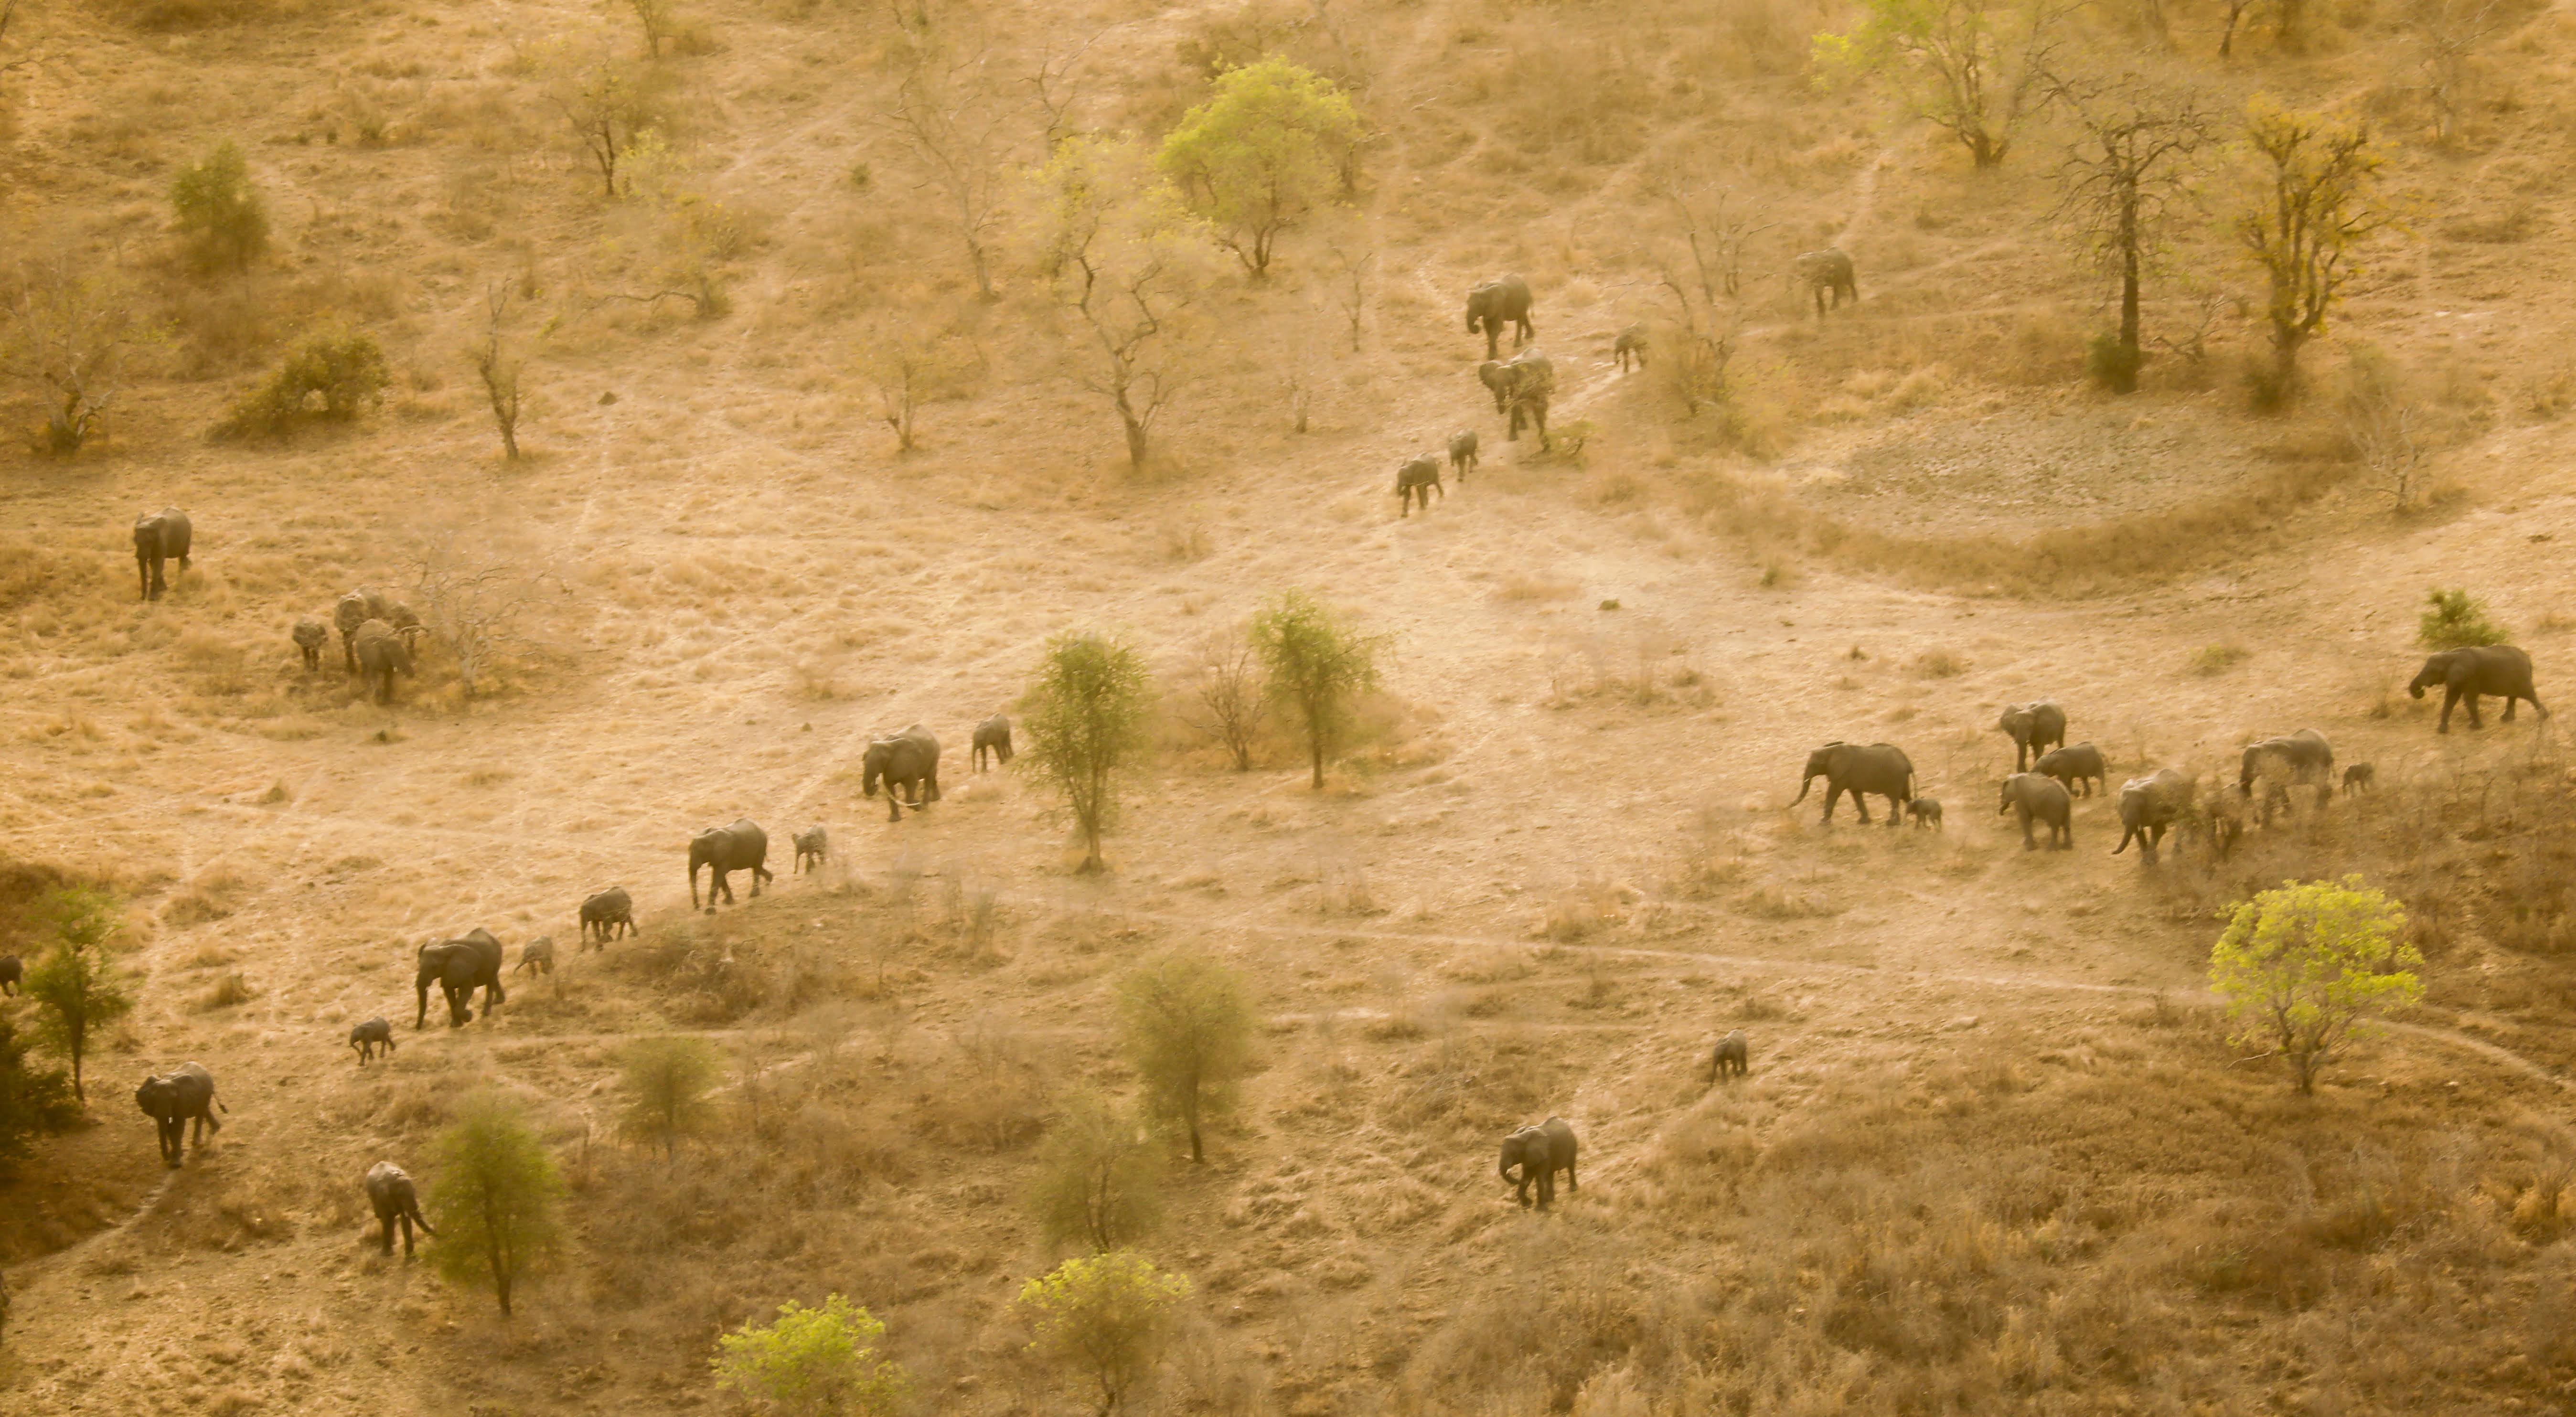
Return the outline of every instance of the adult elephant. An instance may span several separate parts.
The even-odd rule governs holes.
[[[196,1124],[194,1142],[201,1147],[208,1132],[219,1132],[221,1124],[212,1113],[220,1105],[215,1096],[215,1084],[208,1069],[192,1060],[164,1074],[149,1076],[136,1090],[136,1099],[141,1110],[156,1120],[161,1154],[168,1167],[182,1166],[191,1120]]]
[[[1530,1189],[1535,1183],[1538,1209],[1549,1210],[1554,1196],[1554,1171],[1566,1172],[1568,1193],[1578,1190],[1576,1175],[1577,1140],[1569,1123],[1552,1116],[1542,1124],[1521,1126],[1503,1140],[1498,1171],[1503,1180],[1514,1184],[1516,1197],[1523,1208],[1531,1206]]]
[[[1515,348],[1525,344],[1535,333],[1529,317],[1533,299],[1527,283],[1517,275],[1506,276],[1474,286],[1468,296],[1466,309],[1467,331],[1473,335],[1481,329],[1487,339],[1487,357],[1489,361],[1498,357],[1498,338],[1505,323],[1515,326]]]
[[[2015,772],[2027,770],[2032,760],[2054,746],[2061,746],[2065,743],[2066,718],[2062,709],[2052,701],[2041,700],[2025,704],[2007,704],[1996,726],[2013,738],[2017,746]]]
[[[1799,255],[1794,262],[1795,273],[1800,283],[1812,293],[1819,319],[1826,313],[1827,292],[1831,291],[1833,308],[1838,310],[1846,295],[1856,304],[1858,297],[1854,264],[1849,256],[1836,247]]]
[[[2071,849],[2071,798],[2062,782],[2035,773],[2022,772],[2008,776],[2002,782],[1998,815],[2018,812],[2026,851],[2037,847],[2031,824],[2036,819],[2049,827],[2051,849]]]
[[[2112,854],[2121,854],[2133,839],[2140,845],[2143,864],[2155,865],[2161,840],[2169,828],[2189,817],[2195,807],[2196,784],[2193,778],[2170,766],[2148,776],[2126,780],[2118,797],[2118,812],[2124,831],[2120,842]]]
[[[378,591],[359,589],[344,593],[333,605],[333,622],[343,642],[345,671],[354,676],[360,671],[355,641],[360,630],[370,620],[381,620],[399,633],[421,626],[419,618],[406,603]]]
[[[743,818],[729,827],[706,829],[691,839],[689,850],[689,877],[693,910],[698,907],[698,873],[702,866],[711,872],[705,908],[712,915],[719,892],[728,904],[735,902],[728,878],[731,871],[748,870],[753,874],[750,896],[758,897],[762,882],[774,878],[764,865],[768,843],[764,829]]]
[[[595,938],[602,948],[620,932],[628,935],[639,933],[634,922],[631,894],[622,887],[611,887],[586,897],[579,908],[581,935],[585,946]]]
[[[900,789],[909,789],[914,810],[941,799],[937,778],[940,743],[933,733],[918,722],[898,734],[870,742],[863,757],[863,796],[874,798],[880,781],[884,783],[889,801],[890,821],[900,821],[903,802]]]
[[[1534,424],[1543,448],[1547,445],[1546,422],[1553,391],[1553,368],[1549,357],[1534,349],[1525,351],[1501,366],[1502,399],[1509,416],[1506,441],[1516,441],[1524,424]]]
[[[424,631],[416,625],[400,631],[382,619],[371,619],[362,624],[353,638],[355,656],[362,684],[372,688],[374,701],[380,705],[392,703],[394,677],[398,673],[405,677],[414,677],[413,638]]]
[[[189,568],[193,528],[185,513],[175,508],[166,508],[158,513],[148,513],[137,518],[133,530],[133,544],[138,567],[139,599],[158,600],[165,591],[164,567],[167,560],[175,559],[183,572]]]
[[[2262,812],[2266,824],[2274,803],[2287,804],[2289,785],[2315,783],[2319,807],[2327,805],[2335,788],[2333,777],[2334,753],[2327,739],[2315,729],[2302,729],[2292,734],[2259,741],[2245,748],[2241,759],[2239,795],[2251,799],[2258,777],[2272,784],[2263,799]]]
[[[1896,827],[1903,805],[1914,796],[1914,770],[1907,754],[1890,744],[1856,745],[1838,741],[1816,749],[1808,758],[1800,793],[1790,806],[1803,802],[1818,775],[1829,781],[1822,821],[1829,824],[1838,797],[1849,792],[1861,823],[1869,824],[1863,793],[1885,796],[1891,803],[1886,825]]]
[[[2526,652],[2511,645],[2463,647],[2432,654],[2409,685],[2410,697],[2421,700],[2427,688],[2439,685],[2446,690],[2436,733],[2446,733],[2453,708],[2465,698],[2470,729],[2482,729],[2479,697],[2492,695],[2506,698],[2502,721],[2513,722],[2517,700],[2528,700],[2543,721],[2550,715],[2533,690],[2533,663]]]
[[[2107,766],[2104,755],[2095,745],[2088,742],[2055,749],[2041,756],[2030,770],[2059,781],[2072,792],[2082,783],[2082,795],[2089,796],[2106,784]]]
[[[451,1027],[460,1027],[473,1020],[472,995],[477,988],[484,990],[484,1014],[487,1018],[506,998],[500,978],[505,954],[502,944],[488,930],[478,926],[460,938],[425,943],[418,951],[416,975],[416,1030],[425,1027],[427,992],[434,982],[440,987],[449,1008]]]

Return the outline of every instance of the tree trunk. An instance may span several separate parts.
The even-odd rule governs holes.
[[[1312,785],[1315,790],[1321,790],[1324,786],[1324,747],[1321,729],[1310,730],[1310,743],[1312,766]]]
[[[2124,394],[2136,391],[2137,371],[2141,358],[2140,304],[2140,239],[2138,216],[2139,199],[2134,181],[2124,184],[2119,238],[2122,268],[2121,315],[2119,335],[2122,362],[2112,382],[2113,391]]]
[[[1185,1097],[1184,1109],[1191,1145],[1191,1158],[1194,1164],[1203,1164],[1204,1158],[1200,1122],[1200,1104],[1197,1085],[1193,1080]]]

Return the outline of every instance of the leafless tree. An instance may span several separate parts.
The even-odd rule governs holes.
[[[2508,23],[2500,0],[2422,0],[2413,18],[2421,51],[2418,60],[2435,116],[2437,140],[2446,145],[2456,141],[2459,120],[2473,78],[2472,61],[2479,47]]]
[[[900,315],[890,315],[872,324],[861,336],[856,354],[859,371],[878,392],[881,419],[896,436],[898,453],[908,453],[917,446],[916,417],[920,404],[950,392],[978,361],[971,343],[955,329],[939,321],[921,319],[915,309]]]
[[[1373,233],[1363,227],[1350,230],[1333,246],[1329,259],[1329,297],[1346,322],[1351,352],[1361,351],[1365,318],[1379,257]]]
[[[46,404],[45,422],[35,444],[37,451],[60,457],[71,456],[98,434],[121,386],[124,355],[147,336],[133,291],[115,267],[113,255],[86,255],[64,244],[23,260],[6,292],[7,338],[0,346],[0,375],[33,387]]]
[[[1776,225],[1762,211],[1739,204],[1730,188],[1700,184],[1669,170],[1651,181],[1648,190],[1669,213],[1668,232],[1648,252],[1657,280],[1674,305],[1681,346],[1666,363],[1689,415],[1723,398],[1740,318],[1745,253],[1752,238]]]
[[[603,195],[613,199],[619,195],[619,166],[640,133],[659,124],[659,84],[651,70],[608,54],[585,55],[560,46],[541,61],[552,76],[545,90],[546,99],[586,151],[603,180]]]
[[[662,57],[662,45],[676,33],[678,20],[674,0],[624,0],[637,18],[647,44],[648,57],[657,60]]]
[[[1097,356],[1080,380],[1085,388],[1108,396],[1120,418],[1132,469],[1149,466],[1152,430],[1160,417],[1204,371],[1204,353],[1190,320],[1205,280],[1205,243],[1182,211],[1176,194],[1152,175],[1148,161],[1132,139],[1074,138],[1060,145],[1042,174],[1046,209],[1038,263],[1052,281],[1059,302],[1080,319]]]
[[[978,45],[961,57],[944,58],[927,51],[914,56],[880,122],[909,148],[927,175],[924,185],[940,192],[967,254],[979,297],[995,299],[989,268],[991,236],[1000,216],[1003,182],[1010,169],[1008,131],[1011,113],[998,97],[988,48]]]
[[[2425,465],[2432,450],[2426,418],[2406,396],[2400,378],[2382,360],[2356,359],[2339,417],[2344,431],[2375,489],[2390,500],[2393,512],[2406,513],[2419,500]]]
[[[487,318],[481,341],[470,348],[467,354],[484,389],[504,447],[505,461],[516,462],[521,456],[515,433],[521,418],[523,359],[508,334],[508,316],[515,297],[515,282],[507,279],[492,281],[487,288]]]
[[[1178,716],[1227,750],[1238,771],[1249,771],[1253,746],[1268,705],[1262,662],[1242,626],[1207,632],[1194,646],[1187,684],[1188,705]]]
[[[2057,212],[2076,232],[2090,258],[2121,283],[2117,355],[2105,372],[2115,392],[2134,391],[2141,356],[2140,297],[2142,277],[2161,249],[2161,230],[2168,207],[2185,192],[2190,158],[2211,141],[2215,119],[2189,92],[2178,92],[2131,74],[2058,81],[2060,98],[2074,114],[2076,135],[2059,170],[2062,192]]]
[[[470,699],[488,687],[500,659],[531,648],[545,612],[568,591],[549,565],[546,551],[520,524],[500,513],[437,516],[415,531],[410,560],[413,577],[412,604],[432,638],[454,654],[464,694]]]
[[[1073,112],[1082,99],[1089,75],[1082,64],[1091,48],[1116,25],[1097,30],[1077,42],[1051,42],[1041,50],[1036,67],[1027,79],[1044,119],[1044,142],[1049,152],[1063,139],[1078,131]]]

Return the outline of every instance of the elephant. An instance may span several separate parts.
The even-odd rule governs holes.
[[[355,637],[368,620],[382,620],[398,632],[421,625],[420,620],[407,604],[376,591],[360,589],[345,593],[334,603],[333,622],[342,637],[345,671],[354,677],[360,670]]]
[[[1553,1116],[1543,1124],[1522,1126],[1507,1136],[1501,1146],[1499,1172],[1502,1179],[1515,1185],[1515,1195],[1524,1209],[1531,1205],[1529,1190],[1534,1182],[1537,1189],[1537,1208],[1543,1211],[1551,1207],[1554,1195],[1553,1174],[1558,1170],[1566,1171],[1568,1193],[1578,1190],[1576,1179],[1577,1139],[1568,1122]],[[1512,1174],[1516,1165],[1521,1171],[1517,1178]]]
[[[1943,830],[1943,808],[1939,800],[1918,796],[1907,801],[1905,805],[1906,814],[1918,828],[1929,827],[1936,830]]]
[[[133,541],[138,570],[139,587],[138,600],[158,600],[165,591],[164,567],[167,560],[176,558],[183,573],[189,568],[193,528],[185,513],[175,508],[166,508],[159,513],[148,513],[138,517],[133,527]]]
[[[1505,323],[1515,326],[1515,348],[1525,345],[1535,332],[1529,317],[1532,299],[1528,284],[1518,275],[1506,275],[1498,279],[1477,285],[1469,293],[1466,309],[1467,332],[1474,334],[1481,328],[1487,339],[1487,359],[1495,359],[1498,354],[1498,337]]]
[[[1515,442],[1524,424],[1534,425],[1543,448],[1547,446],[1546,420],[1553,391],[1553,367],[1548,356],[1532,348],[1499,367],[1504,405],[1510,415],[1506,439]]]
[[[329,641],[329,630],[321,621],[307,617],[297,620],[291,631],[291,639],[300,651],[306,673],[310,674],[318,670],[321,651]]]
[[[433,981],[439,985],[450,1009],[450,1027],[461,1027],[475,1017],[470,1005],[475,988],[484,990],[484,1014],[486,1018],[506,1000],[500,974],[506,951],[499,940],[480,926],[460,938],[425,943],[419,948],[416,975],[416,1030],[425,1026],[427,992]]]
[[[17,955],[0,956],[0,996],[14,996],[19,992],[23,973],[23,964]]]
[[[542,936],[523,945],[518,962],[513,967],[511,974],[533,969],[542,976],[552,976],[555,965],[554,944],[550,936]]]
[[[2482,694],[2506,698],[2502,720],[2513,722],[2517,699],[2531,702],[2539,719],[2546,720],[2550,713],[2537,698],[2533,683],[2533,664],[2527,653],[2515,646],[2467,646],[2430,655],[2408,687],[2411,698],[2421,700],[2427,687],[2438,685],[2445,687],[2445,698],[2437,726],[2437,733],[2447,733],[2452,709],[2465,698],[2470,729],[2483,728],[2478,703]]]
[[[1996,726],[2013,738],[2017,746],[2015,772],[2026,771],[2031,761],[2053,746],[2062,746],[2065,742],[2065,713],[2052,701],[2043,700],[2025,704],[2007,704]]]
[[[1447,443],[1447,453],[1451,470],[1462,484],[1478,465],[1479,440],[1475,429],[1464,429],[1451,435]]]
[[[1401,517],[1408,517],[1417,499],[1423,510],[1428,511],[1431,503],[1431,494],[1437,490],[1445,501],[1445,489],[1442,484],[1440,465],[1436,459],[1424,455],[1404,463],[1399,470],[1394,490],[1399,499]]]
[[[2090,796],[2106,784],[2106,763],[2100,750],[2088,742],[2053,750],[2041,756],[2031,770],[2064,783],[2073,792],[2081,782],[2083,795]]]
[[[2257,778],[2264,778],[2273,784],[2263,799],[2262,812],[2266,824],[2275,802],[2288,804],[2288,785],[2314,782],[2320,808],[2332,800],[2334,760],[2331,746],[2322,734],[2313,729],[2302,729],[2290,735],[2263,740],[2248,746],[2242,756],[2238,794],[2251,799]]]
[[[2159,847],[2168,828],[2189,818],[2194,810],[2197,784],[2193,778],[2169,766],[2146,776],[2125,781],[2118,800],[2118,811],[2124,832],[2112,855],[2121,854],[2134,839],[2140,847],[2143,864],[2155,865]]]
[[[587,896],[578,911],[585,947],[595,937],[601,949],[618,933],[631,934],[639,933],[633,919],[631,895],[622,887],[612,887]]]
[[[1826,291],[1832,291],[1833,308],[1838,310],[1846,295],[1856,304],[1858,299],[1854,264],[1849,256],[1837,248],[1827,248],[1798,256],[1793,263],[1796,277],[1800,284],[1813,294],[1817,313],[1820,319],[1826,314]]]
[[[1622,374],[1628,373],[1632,357],[1637,370],[1642,371],[1646,367],[1649,344],[1648,330],[1643,323],[1635,323],[1621,330],[1616,337],[1614,344],[1614,360]]]
[[[1493,398],[1494,410],[1498,415],[1508,413],[1508,395],[1506,365],[1500,361],[1489,359],[1477,365],[1477,377]]]
[[[916,723],[894,736],[870,742],[863,758],[863,796],[873,797],[881,779],[888,794],[891,821],[900,821],[902,802],[897,789],[908,786],[916,813],[929,802],[942,800],[936,776],[940,749],[939,741],[924,725]]]
[[[382,705],[392,702],[394,676],[398,672],[405,677],[414,677],[412,641],[422,630],[416,625],[399,631],[383,620],[369,620],[360,627],[353,640],[362,683],[372,686],[375,703]]]
[[[149,1076],[135,1091],[139,1108],[156,1120],[162,1157],[171,1169],[182,1165],[191,1120],[195,1124],[194,1141],[201,1148],[208,1133],[220,1131],[221,1123],[212,1115],[215,1108],[230,1111],[215,1098],[215,1081],[203,1065],[190,1061],[165,1074]]]
[[[721,892],[727,904],[735,901],[727,878],[733,870],[749,870],[752,874],[751,897],[759,896],[761,883],[774,877],[765,867],[767,840],[764,830],[745,818],[727,827],[702,830],[689,844],[689,877],[693,910],[698,907],[697,886],[699,869],[708,868],[711,878],[705,908],[708,914],[714,914],[717,893]]]
[[[828,853],[828,835],[825,827],[817,824],[802,832],[793,833],[791,838],[794,849],[793,873],[802,873],[809,870],[819,870]]]
[[[438,1235],[421,1213],[414,1183],[405,1171],[388,1161],[380,1161],[369,1168],[364,1180],[365,1189],[372,1209],[382,1228],[381,1245],[384,1255],[391,1256],[396,1225],[400,1224],[405,1256],[414,1253],[413,1228],[433,1238]]]
[[[2344,795],[2351,796],[2373,790],[2375,786],[2375,769],[2371,763],[2356,763],[2347,767],[2342,777],[2341,788]]]
[[[2049,826],[2051,849],[2071,849],[2071,797],[2062,783],[2035,773],[2021,772],[2004,778],[2001,789],[1998,815],[2018,811],[2026,850],[2036,849],[2037,843],[2031,830],[2034,817]]]
[[[1836,741],[1815,750],[1807,761],[1801,791],[1791,806],[1803,801],[1817,776],[1825,776],[1829,784],[1822,820],[1829,825],[1837,799],[1848,791],[1862,824],[1869,824],[1863,792],[1889,797],[1888,827],[1898,826],[1898,812],[1913,796],[1914,770],[1905,752],[1884,742],[1865,746]]]
[[[362,1066],[371,1060],[379,1048],[389,1056],[396,1046],[392,1026],[383,1017],[375,1017],[353,1027],[349,1036],[349,1044],[358,1054]]]
[[[1719,1040],[1713,1051],[1710,1078],[1711,1086],[1722,1077],[1742,1078],[1748,1072],[1748,1043],[1741,1029],[1730,1031]]]
[[[972,733],[971,756],[974,770],[979,773],[987,770],[988,755],[996,765],[1007,766],[1015,755],[1012,737],[1012,723],[1006,715],[997,714],[978,724]]]

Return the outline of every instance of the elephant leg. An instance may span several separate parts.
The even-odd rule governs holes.
[[[2473,731],[2482,729],[2483,725],[2480,712],[2480,695],[2473,690],[2465,695],[2465,706],[2467,711],[2469,726]]]
[[[2026,851],[2036,849],[2036,842],[2032,830],[2033,814],[2025,807],[2019,814],[2021,827],[2023,832]]]
[[[1567,1175],[1567,1189],[1570,1193],[1579,1189],[1577,1181],[1575,1161],[1570,1157],[1565,1167]]]
[[[900,798],[899,793],[890,787],[887,796],[890,811],[889,822],[897,822],[901,821]]]
[[[2459,689],[2455,687],[2446,687],[2445,700],[2437,724],[2437,733],[2447,734],[2450,717],[2461,696]]]
[[[2506,696],[2506,707],[2501,716],[2503,722],[2514,722],[2517,703],[2517,698],[2509,692]]]

